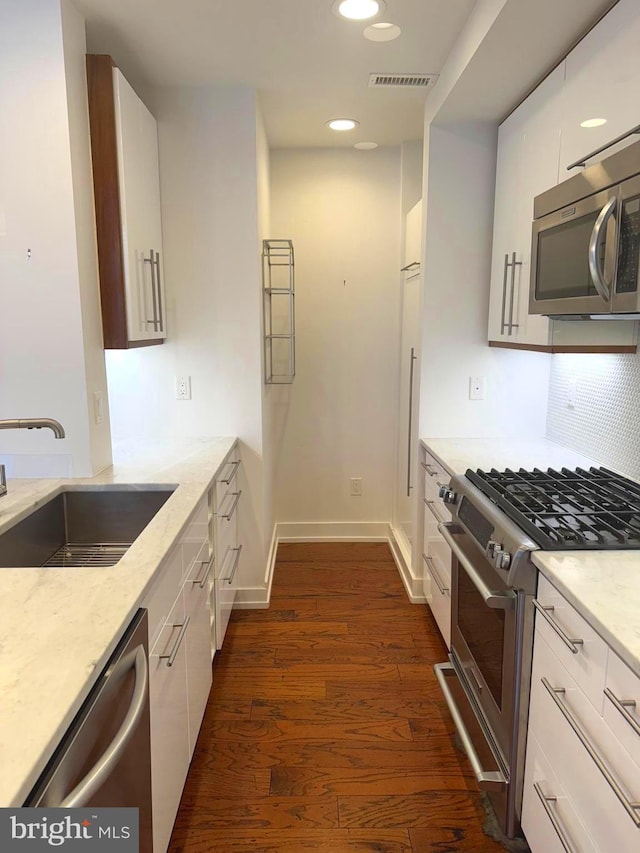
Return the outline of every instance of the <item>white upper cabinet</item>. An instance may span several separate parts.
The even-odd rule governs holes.
[[[105,349],[120,349],[162,343],[166,335],[166,308],[162,243],[157,123],[154,118],[108,55],[88,55],[87,74],[101,303]]]
[[[640,65],[638,61],[638,45],[640,41],[640,3],[636,0],[621,0],[606,16],[570,53],[566,62],[566,81],[563,93],[561,154],[560,159],[560,181],[583,170],[579,167],[568,171],[567,166],[640,124]],[[638,136],[634,135],[586,162],[591,166],[622,147],[638,140]],[[582,127],[581,123],[591,119],[606,119],[606,123],[596,127]]]
[[[113,69],[122,235],[123,243],[127,327],[129,341],[148,341],[166,338],[166,326],[162,266],[162,238],[161,225],[157,125],[154,118],[118,69]]]
[[[564,63],[552,72],[501,126],[499,130],[489,317],[489,341],[510,345],[550,345],[550,322],[546,317],[528,315],[528,298],[530,269],[531,229],[534,196],[557,183],[560,141],[561,95],[564,78]]]

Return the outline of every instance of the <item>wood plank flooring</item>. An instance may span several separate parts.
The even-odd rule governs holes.
[[[446,658],[446,650],[425,605],[410,605],[386,544],[288,544],[279,547],[269,610],[234,611],[222,651],[215,657],[213,686],[170,845],[172,853],[439,853],[498,853],[504,849],[482,832],[484,816],[475,780],[464,755],[453,744],[453,726],[431,667]]]

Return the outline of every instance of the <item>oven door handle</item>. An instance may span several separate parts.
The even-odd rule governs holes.
[[[455,667],[450,663],[443,663],[434,665],[434,671],[446,701],[456,729],[462,743],[465,752],[470,762],[476,779],[481,790],[502,791],[506,788],[507,782],[506,776],[498,770],[494,771],[485,770],[482,766],[454,697],[447,684],[445,672],[455,672]]]
[[[490,589],[480,576],[470,560],[464,553],[450,531],[456,526],[447,522],[438,524],[439,531],[465,570],[467,574],[488,607],[494,609],[508,610],[515,608],[516,596],[514,592],[497,592]]]

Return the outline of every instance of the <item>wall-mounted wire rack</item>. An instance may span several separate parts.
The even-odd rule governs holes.
[[[295,297],[294,274],[294,251],[291,239],[268,239],[263,241],[264,342],[265,384],[291,384],[295,376]]]

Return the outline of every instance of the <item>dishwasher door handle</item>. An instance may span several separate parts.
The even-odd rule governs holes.
[[[90,798],[102,785],[109,776],[122,755],[128,743],[132,737],[141,718],[147,702],[148,680],[148,667],[145,649],[143,645],[138,645],[135,651],[134,663],[135,671],[135,683],[130,706],[121,725],[113,739],[98,761],[72,791],[65,798],[60,804],[59,808],[71,808],[84,806]]]

